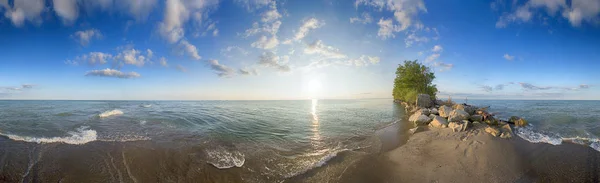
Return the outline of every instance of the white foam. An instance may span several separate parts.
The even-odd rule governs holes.
[[[140,107],[149,108],[153,106],[150,104],[144,104],[139,106],[142,106]]]
[[[533,131],[531,127],[522,127],[520,128],[516,128],[516,134],[520,137],[530,142],[535,143],[546,143],[554,145],[558,145],[562,144],[562,138],[558,137],[553,137],[549,135],[538,133]]]
[[[235,167],[242,167],[245,162],[245,158],[244,154],[236,150],[232,151],[225,150],[225,148],[220,147],[216,149],[207,150],[206,152],[208,160],[206,161],[217,168],[221,169],[225,169]]]
[[[596,142],[591,143],[589,146],[597,151],[600,151],[600,141],[596,141]]]
[[[38,143],[56,143],[77,144],[75,145],[83,144],[97,140],[97,132],[94,130],[86,129],[89,127],[80,127],[75,132],[71,131],[67,133],[71,136],[63,137],[34,137],[22,136],[10,134],[4,134],[0,133],[0,134],[7,137],[12,140],[19,141]]]
[[[284,177],[288,178],[303,174],[313,169],[318,168],[323,166],[329,161],[338,155],[340,152],[349,151],[349,149],[344,149],[336,151],[335,151],[324,156],[318,161],[312,164],[312,166],[306,168],[301,171],[294,173],[290,174]]]
[[[106,111],[98,115],[100,118],[104,118],[117,115],[121,115],[125,114],[121,111],[117,109],[113,109],[115,110],[107,111]]]

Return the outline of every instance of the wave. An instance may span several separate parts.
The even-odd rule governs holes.
[[[98,115],[100,118],[104,118],[117,115],[121,115],[125,114],[121,111],[117,109],[113,109],[115,110],[107,111],[106,111]]]
[[[140,105],[140,107],[148,108],[152,107],[152,104],[144,104]]]
[[[241,167],[244,165],[245,161],[245,155],[242,153],[236,150],[227,150],[224,148],[219,146],[218,148],[209,150],[206,151],[207,157],[207,163],[208,163],[214,166],[219,169],[226,169],[234,167]]]
[[[73,144],[77,145],[84,144],[97,140],[97,133],[95,130],[87,129],[90,128],[85,126],[79,128],[75,131],[67,132],[71,136],[61,137],[34,137],[22,136],[10,134],[6,134],[0,133],[0,135],[5,136],[12,140],[18,141],[31,142],[40,144],[45,143],[60,143]]]
[[[298,172],[287,175],[285,178],[289,178],[297,176],[305,173],[312,170],[323,166],[327,164],[327,162],[328,162],[339,155],[339,154],[343,152],[350,151],[350,149],[340,149],[342,150],[335,151],[324,156],[322,158],[315,162],[310,166]]]
[[[520,137],[530,142],[535,143],[546,143],[554,145],[559,145],[563,143],[561,142],[566,142],[578,144],[588,146],[600,152],[600,139],[596,138],[584,137],[575,136],[577,137],[563,137],[559,135],[550,134],[550,135],[535,132],[531,126],[527,127],[516,128],[516,134]]]

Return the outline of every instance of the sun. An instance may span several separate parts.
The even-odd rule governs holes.
[[[313,79],[308,82],[306,87],[307,87],[308,92],[310,92],[312,94],[316,94],[320,92],[322,85],[319,79]]]

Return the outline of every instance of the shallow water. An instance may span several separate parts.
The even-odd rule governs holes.
[[[507,119],[511,116],[519,116],[524,118],[531,124],[525,128],[520,128],[516,130],[517,134],[524,139],[536,143],[547,143],[557,145],[565,141],[586,145],[600,151],[600,113],[599,109],[600,105],[600,101],[583,101],[551,100],[553,101],[545,100],[468,100],[469,104],[473,104],[479,106],[490,106],[489,111],[494,112],[499,118]]]
[[[251,182],[280,181],[312,172],[337,158],[352,159],[367,154],[379,152],[381,146],[374,134],[376,130],[384,127],[403,116],[403,108],[387,99],[366,100],[314,100],[292,101],[0,101],[0,145],[7,148],[0,151],[5,158],[1,162],[4,169],[15,169],[14,173],[0,169],[1,178],[12,180],[58,180],[69,182],[85,181],[87,177],[101,181],[143,180],[152,181],[156,175],[147,172],[160,172],[171,180],[195,180],[201,175],[206,182],[239,182]],[[73,167],[82,167],[89,170],[74,175]],[[16,154],[29,154],[29,156],[17,158]],[[214,173],[219,170],[225,170],[220,173]],[[191,173],[189,169],[197,170]]]

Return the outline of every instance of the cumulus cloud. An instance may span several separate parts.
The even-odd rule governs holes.
[[[113,59],[113,55],[107,53],[97,52],[90,52],[90,53],[80,56],[79,56],[76,58],[77,62],[86,62],[90,65],[101,65],[107,63],[108,61]]]
[[[107,68],[103,70],[95,70],[89,71],[84,75],[86,76],[90,76],[109,77],[119,78],[123,79],[134,78],[140,77],[141,75],[135,72],[132,72],[126,73],[116,70],[108,68]]]
[[[244,75],[258,75],[258,73],[256,69],[252,68],[240,68],[238,71],[239,74]]]
[[[159,60],[159,64],[164,67],[169,67],[167,60],[165,57],[161,57]]]
[[[436,60],[440,57],[440,54],[439,53],[435,53],[431,55],[426,58],[425,61],[427,63],[432,62]]]
[[[394,23],[391,19],[387,19],[381,18],[378,24],[380,28],[378,32],[378,36],[382,39],[393,38],[395,37],[394,32],[398,32],[403,31],[412,26],[418,27],[422,25],[416,17],[419,12],[427,12],[427,10],[423,1],[424,0],[390,0],[386,1],[382,0],[356,0],[355,5],[357,8],[362,5],[367,6],[373,7],[380,10],[387,10],[394,13],[394,19],[398,24]]]
[[[354,17],[350,18],[350,22],[352,23],[356,23],[367,24],[372,22],[373,21],[371,15],[369,13],[365,12],[364,11],[361,15],[361,17]]]
[[[289,61],[289,57],[285,56],[281,57],[277,56],[275,53],[271,52],[265,52],[259,57],[259,61],[258,64],[265,67],[275,68],[277,71],[282,72],[287,72],[291,71],[291,69],[287,63]]]
[[[316,40],[316,41],[310,44],[304,49],[304,53],[307,54],[318,54],[324,58],[341,59],[348,57],[344,54],[338,49],[331,46],[328,46],[324,44],[321,40]]]
[[[116,61],[117,61],[121,64],[125,64],[134,65],[141,67],[142,66],[148,61],[146,56],[144,56],[140,50],[135,50],[137,49],[129,48],[131,49],[126,49],[122,51],[116,56],[114,57]]]
[[[378,64],[380,62],[380,58],[378,57],[374,57],[365,55],[361,55],[360,57],[356,59],[348,60],[346,63],[349,65],[358,67],[372,65]]]
[[[199,0],[195,1],[173,0],[166,0],[165,2],[164,19],[159,23],[158,30],[162,37],[166,39],[170,43],[175,43],[182,39],[185,35],[184,25],[189,21],[191,17],[195,17],[194,20],[197,21],[202,21],[202,15],[208,11],[206,10],[217,4],[218,4],[218,0]]]
[[[98,39],[102,38],[102,35],[100,31],[96,29],[90,29],[86,30],[83,30],[75,32],[71,37],[78,41],[82,46],[87,46],[93,38],[94,39]]]
[[[406,36],[405,40],[405,44],[407,48],[410,47],[415,43],[424,43],[429,42],[430,39],[428,37],[422,36],[417,35],[415,31],[412,31]]]
[[[275,21],[282,17],[282,15],[278,12],[277,7],[275,2],[274,2],[270,4],[270,9],[265,12],[263,12],[261,16],[262,16],[261,21],[264,22],[270,22]]]
[[[12,24],[18,27],[22,27],[25,21],[26,20],[34,24],[38,25],[42,23],[42,19],[41,15],[45,8],[45,0],[19,0],[13,1],[13,6],[11,7],[7,0],[3,0],[0,4],[0,11],[3,7],[5,9],[4,16],[11,20]]]
[[[326,24],[324,22],[319,20],[315,18],[311,18],[304,20],[302,24],[296,32],[293,38],[289,40],[286,40],[284,44],[289,44],[293,41],[299,42],[300,41],[305,37],[307,36],[310,31],[321,27]]]
[[[263,7],[271,5],[277,2],[274,1],[276,0],[234,0],[236,3],[244,7],[249,11],[251,12]]]
[[[77,0],[53,0],[53,6],[54,10],[58,16],[62,19],[63,23],[69,25],[76,21],[78,17],[79,13],[78,5],[77,4]]]
[[[210,59],[212,60],[208,60],[208,63],[211,69],[215,71],[219,77],[230,77],[234,75],[235,73],[235,71],[231,68],[226,66],[219,63],[218,60]]]
[[[179,44],[179,48],[186,54],[193,59],[198,60],[200,60],[202,57],[198,54],[198,50],[197,50],[196,46],[193,45],[186,40],[181,40]]]
[[[220,50],[221,55],[228,57],[232,57],[232,52],[237,52],[242,55],[248,55],[249,53],[249,52],[242,48],[237,46],[229,46]]]
[[[279,41],[276,36],[273,36],[269,38],[267,38],[267,36],[262,35],[257,41],[252,43],[251,46],[255,48],[258,48],[268,50],[276,48],[279,44]]]
[[[514,60],[515,56],[512,56],[508,54],[504,54],[503,57],[505,59],[509,61],[510,61]]]
[[[242,34],[246,37],[252,36],[261,33],[267,33],[273,35],[273,36],[277,34],[282,23],[280,22],[282,21],[276,21],[272,23],[266,23],[261,26],[258,22],[254,22],[252,26],[252,28],[245,30],[244,34]]]
[[[443,47],[440,45],[435,45],[432,49],[433,52],[439,52],[443,51]]]
[[[128,12],[131,16],[135,18],[136,21],[143,22],[147,19],[150,14],[155,7],[157,3],[157,0],[114,0],[129,11]]]
[[[559,16],[555,16],[558,12],[564,18],[568,20],[572,26],[578,27],[584,22],[594,23],[600,20],[598,16],[600,13],[600,1],[596,0],[572,0],[570,4],[565,0],[529,0],[522,4],[513,3],[512,6],[513,11],[504,13],[498,20],[496,23],[496,28],[503,28],[513,23],[530,22],[534,17],[538,16],[544,18],[547,16],[552,17],[561,17]],[[492,5],[492,9],[498,9],[497,4],[495,1]],[[540,12],[546,10],[547,15],[541,14]]]

